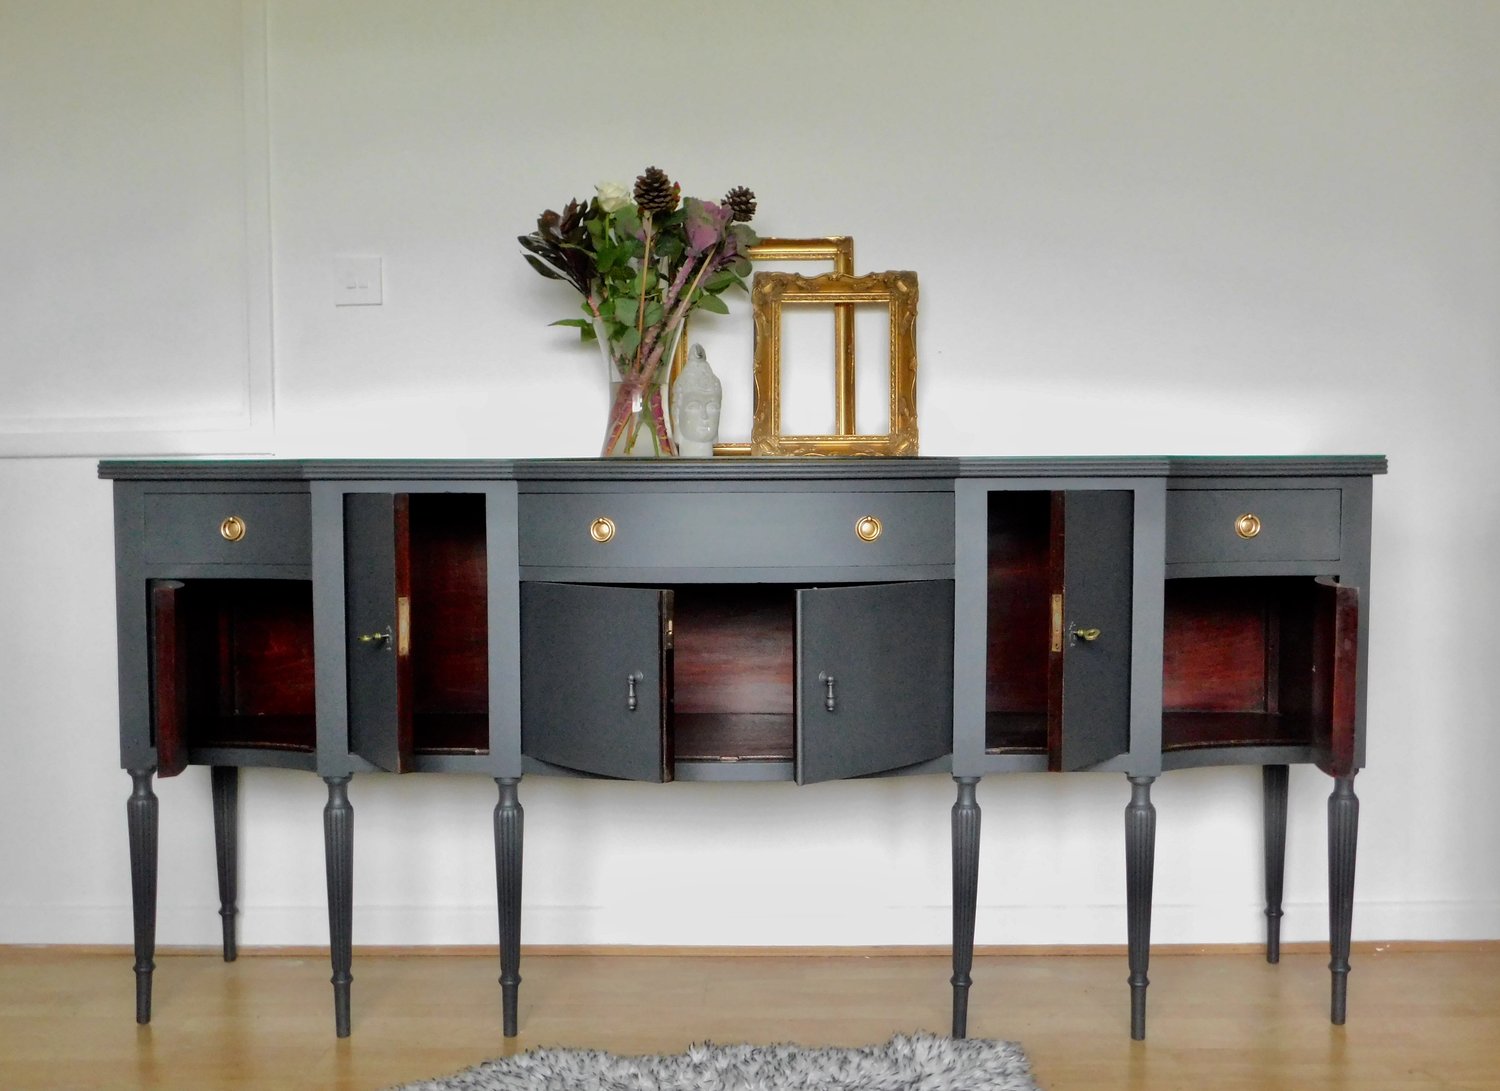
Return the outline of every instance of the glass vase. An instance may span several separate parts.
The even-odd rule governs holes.
[[[667,336],[655,366],[642,370],[635,348],[626,349],[609,341],[600,322],[595,327],[607,375],[609,396],[606,408],[606,425],[601,454],[606,457],[673,457],[676,452],[671,423],[670,385],[673,357],[681,329],[680,325]]]

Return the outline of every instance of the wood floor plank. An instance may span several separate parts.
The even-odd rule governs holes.
[[[130,956],[118,952],[0,947],[0,1087],[45,1090],[84,1087],[337,1089],[371,1091],[541,1045],[572,1045],[630,1053],[678,1051],[696,1040],[862,1045],[920,1029],[944,1034],[949,1016],[948,962],[938,955],[687,956],[683,955],[531,955],[523,959],[519,1039],[502,1039],[496,958],[355,953],[353,1037],[334,1038],[328,961],[314,954],[248,957],[230,965],[209,954],[165,954],[158,959],[153,1024],[135,1026]],[[1019,1040],[1048,1091],[1107,1088],[1255,1091],[1334,1087],[1373,1091],[1500,1088],[1500,948],[1482,945],[1367,953],[1355,959],[1347,1026],[1329,1025],[1327,954],[1291,953],[1276,967],[1249,953],[1161,953],[1152,958],[1148,1041],[1130,1041],[1125,959],[1121,955],[993,955],[976,958],[969,1022],[971,1035]]]

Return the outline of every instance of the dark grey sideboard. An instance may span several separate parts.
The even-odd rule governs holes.
[[[328,785],[324,824],[336,1034],[350,1033],[353,775],[366,772],[479,773],[496,779],[495,836],[504,1034],[518,1030],[523,775],[743,782],[937,773],[953,776],[953,1035],[966,1034],[981,825],[975,787],[986,773],[1116,771],[1129,780],[1125,827],[1131,1035],[1144,1037],[1155,827],[1150,787],[1160,773],[1193,765],[1252,764],[1263,767],[1268,959],[1278,960],[1289,765],[1314,763],[1334,778],[1328,813],[1332,1021],[1344,1022],[1358,809],[1352,781],[1363,764],[1372,476],[1386,471],[1382,456],[1232,457],[401,461],[104,461],[99,474],[114,481],[122,763],[134,782],[127,804],[132,869],[138,1021],[149,1021],[154,963],[158,804],[152,778],[211,766],[225,959],[235,958],[237,769],[269,765],[315,772]]]

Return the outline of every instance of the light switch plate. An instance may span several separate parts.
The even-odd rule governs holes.
[[[382,284],[382,258],[378,256],[340,255],[335,258],[335,271],[334,300],[335,306],[381,305],[383,301]]]

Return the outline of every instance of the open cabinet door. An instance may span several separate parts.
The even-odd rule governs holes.
[[[180,581],[159,579],[148,581],[150,620],[151,672],[151,706],[153,741],[157,754],[157,777],[169,777],[181,773],[188,763],[187,742],[188,699],[185,585]]]
[[[796,699],[798,722],[795,771],[797,783],[805,784],[883,772],[944,756],[952,751],[953,705],[952,673],[954,586],[950,580],[806,589],[797,592]]]
[[[1086,768],[1128,752],[1130,744],[1133,552],[1133,493],[1121,490],[1078,490],[1054,494],[1052,560],[1053,582],[1048,724],[1049,770],[1070,771]]]
[[[671,655],[672,591],[643,588],[526,582],[521,585],[521,699],[522,753],[550,764],[608,777],[657,782],[672,780],[671,715]]]
[[[350,751],[384,770],[401,773],[413,769],[410,625],[410,543],[408,498],[404,495],[357,493],[345,496],[345,570],[349,740]]]
[[[1359,588],[1338,583],[1326,576],[1315,580],[1316,603],[1313,618],[1313,672],[1311,706],[1313,741],[1319,767],[1332,776],[1343,777],[1355,773],[1357,718],[1357,680],[1359,609]]]

